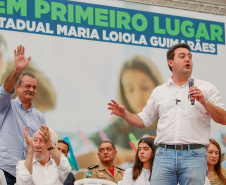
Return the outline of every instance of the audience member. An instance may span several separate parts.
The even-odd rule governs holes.
[[[0,167],[4,172],[6,179],[8,185],[13,185],[16,181],[16,164],[21,160],[25,159],[27,154],[27,148],[26,143],[23,136],[23,127],[27,126],[29,135],[33,135],[39,128],[41,124],[45,124],[45,119],[42,113],[33,107],[32,101],[36,95],[37,81],[34,75],[28,73],[22,74],[22,72],[27,66],[31,58],[30,56],[26,61],[24,56],[25,52],[24,47],[20,45],[14,51],[15,61],[15,66],[13,71],[8,77],[5,82],[0,88],[0,151]],[[18,95],[16,99],[11,99],[14,92],[14,88],[15,84]]]
[[[60,152],[66,157],[67,157],[69,151],[69,147],[68,143],[63,140],[58,140],[58,145],[57,147]],[[71,171],[68,175],[67,179],[65,180],[63,184],[66,185],[74,185],[75,179],[75,178],[72,172]]]
[[[95,165],[88,168],[87,176],[85,177],[90,178],[101,179],[111,181],[115,183],[118,183],[118,181],[122,180],[124,170],[118,167],[114,166],[114,158],[116,157],[117,153],[117,151],[114,144],[109,141],[104,141],[99,145],[98,150],[99,150],[98,154],[100,161],[99,165]]]
[[[152,138],[148,138],[148,137],[140,140],[138,144],[138,149],[136,153],[134,165],[133,167],[126,170],[124,174],[123,179],[121,184],[124,185],[150,185],[152,169],[153,164],[155,155],[156,148],[157,148],[154,144],[154,139]]]
[[[24,126],[24,135],[26,143],[28,148],[28,153],[26,159],[27,160],[19,161],[16,167],[16,177],[17,185],[42,185],[46,184],[57,185],[62,185],[65,180],[70,172],[71,168],[69,163],[67,159],[57,148],[57,136],[53,130],[48,128],[46,125],[41,125],[40,130],[35,133],[33,138],[28,136],[27,128]]]
[[[217,141],[213,140],[215,139],[210,139],[210,143],[207,149],[207,160],[208,170],[208,174],[207,176],[210,181],[211,185],[225,185],[226,183],[226,169],[222,166],[221,165],[221,150],[220,146]]]

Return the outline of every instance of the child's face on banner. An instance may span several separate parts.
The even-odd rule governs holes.
[[[135,113],[138,113],[142,111],[147,102],[148,98],[149,98],[151,93],[155,87],[155,85],[151,78],[143,72],[139,70],[134,70],[130,69],[125,72],[122,77],[122,82],[125,95],[127,101],[129,105]]]

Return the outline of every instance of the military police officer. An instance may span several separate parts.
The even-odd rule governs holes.
[[[122,180],[123,174],[124,174],[124,170],[118,167],[114,166],[114,158],[116,157],[117,153],[117,151],[113,143],[112,143],[108,141],[103,141],[99,146],[98,150],[99,150],[98,154],[100,161],[99,165],[95,165],[88,168],[87,176],[85,177],[90,178],[101,179],[111,181],[115,183],[118,183],[118,181]]]

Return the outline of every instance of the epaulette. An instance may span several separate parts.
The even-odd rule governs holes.
[[[117,169],[125,171],[124,169],[117,167],[116,166]]]
[[[93,169],[98,167],[100,165],[95,165],[88,167],[88,169]]]

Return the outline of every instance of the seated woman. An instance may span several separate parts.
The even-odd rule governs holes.
[[[210,143],[207,149],[207,160],[208,170],[208,174],[207,176],[210,181],[211,185],[225,185],[226,183],[226,170],[225,168],[221,166],[221,150],[220,146],[215,140],[211,139],[210,138]]]
[[[122,182],[119,184],[126,185],[150,185],[152,168],[155,155],[156,148],[157,148],[154,144],[154,139],[149,137],[145,138],[143,138],[139,141],[138,145],[138,149],[136,153],[135,160],[133,168],[130,168],[125,171],[124,174]]]

